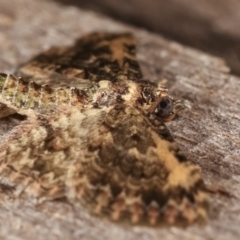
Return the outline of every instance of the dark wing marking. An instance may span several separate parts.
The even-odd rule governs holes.
[[[89,79],[94,81],[105,80],[109,80],[114,81],[122,79],[137,80],[142,77],[139,65],[136,59],[136,41],[132,34],[128,33],[123,34],[103,33],[93,33],[78,40],[73,47],[58,48],[54,48],[38,56],[20,69],[21,76],[25,75],[35,81],[38,79],[45,78],[45,80],[53,82],[55,80],[59,87],[59,80],[63,80],[68,86],[73,80],[75,85],[81,80],[78,79]],[[42,82],[36,81],[39,83],[44,83]]]
[[[110,214],[112,218],[117,220],[123,217],[130,218],[132,222],[147,221],[153,224],[167,220],[167,222],[172,223],[182,219],[189,223],[201,218],[206,218],[206,195],[204,191],[204,185],[197,166],[187,161],[185,157],[181,155],[177,146],[166,127],[161,121],[156,120],[151,123],[144,115],[141,111],[133,107],[128,107],[124,105],[116,105],[110,112],[92,120],[89,131],[95,133],[85,137],[88,144],[81,150],[81,154],[78,161],[72,166],[68,174],[67,184],[69,188],[69,197],[74,200],[78,199],[82,203],[97,213],[103,212]],[[84,126],[90,118],[87,118],[81,122]],[[93,155],[88,155],[90,151]]]

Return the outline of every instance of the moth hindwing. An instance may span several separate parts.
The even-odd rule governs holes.
[[[10,109],[9,113],[16,112],[28,117],[8,134],[0,146],[0,178],[2,183],[13,186],[17,193],[23,192],[40,200],[55,199],[63,196],[76,205],[80,203],[95,213],[109,216],[116,221],[122,218],[130,219],[133,223],[142,222],[153,224],[166,221],[171,224],[180,221],[191,223],[206,216],[206,208],[207,194],[198,167],[186,159],[180,152],[164,122],[172,119],[178,110],[189,106],[188,102],[176,100],[169,95],[168,90],[154,83],[143,81],[141,71],[135,55],[136,45],[134,37],[130,34],[95,33],[84,37],[77,41],[74,47],[54,48],[36,57],[17,72],[23,78],[18,78],[8,74],[0,74],[0,104]],[[2,117],[6,115],[6,111],[1,116]]]

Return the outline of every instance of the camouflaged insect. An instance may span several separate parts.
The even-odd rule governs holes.
[[[17,193],[25,193],[40,200],[55,199],[65,197],[76,205],[80,203],[95,213],[108,215],[115,220],[126,218],[130,219],[133,223],[142,222],[153,224],[160,222],[174,223],[180,221],[191,223],[206,216],[206,203],[207,197],[198,167],[190,162],[182,155],[164,123],[172,119],[178,111],[189,106],[188,101],[175,101],[168,93],[167,89],[152,83],[142,80],[139,65],[135,57],[135,38],[130,34],[95,33],[82,38],[73,47],[52,49],[45,53],[38,56],[29,63],[21,68],[19,72],[23,78],[18,78],[4,73],[0,74],[0,89],[1,117],[16,112],[27,117],[20,125],[14,128],[4,139],[0,146],[0,179],[2,183],[13,187]]]

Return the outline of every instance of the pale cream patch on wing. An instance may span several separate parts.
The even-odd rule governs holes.
[[[132,37],[123,38],[120,38],[112,40],[110,45],[109,46],[111,50],[112,54],[112,59],[118,61],[120,66],[124,65],[123,64],[124,58],[126,57],[132,60],[136,60],[136,57],[133,55],[129,54],[125,51],[123,51],[124,45],[124,44],[128,44],[135,45],[136,43],[134,38]]]
[[[140,92],[141,92],[140,89],[139,84],[136,83],[132,81],[128,80],[126,83],[128,89],[128,93],[122,95],[122,99],[126,101],[126,103],[131,103],[131,104],[136,102],[137,99],[141,97]]]
[[[198,171],[199,167],[195,165],[188,162],[187,163],[185,162],[181,163],[174,155],[174,153],[169,149],[175,149],[176,147],[176,143],[172,143],[160,138],[156,133],[152,131],[152,137],[157,146],[157,152],[161,161],[165,164],[164,165],[169,172],[169,177],[168,175],[167,183],[164,187],[165,192],[167,190],[178,186],[182,187],[187,190],[189,190],[197,181],[201,179],[201,177],[199,173],[192,174],[194,173],[192,172]]]

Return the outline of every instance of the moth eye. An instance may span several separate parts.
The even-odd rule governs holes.
[[[173,112],[173,108],[174,106],[173,101],[172,99],[168,97],[164,97],[159,103],[157,106],[156,111],[156,115],[160,117],[165,117],[169,116]]]

